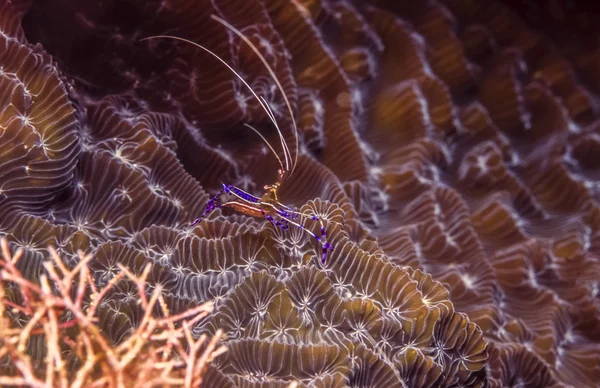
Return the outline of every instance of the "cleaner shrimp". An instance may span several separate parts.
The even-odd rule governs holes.
[[[275,226],[287,231],[290,225],[300,228],[319,242],[322,250],[321,263],[325,264],[328,251],[334,249],[332,245],[326,241],[327,236],[323,222],[317,215],[308,215],[300,212],[296,209],[283,204],[279,201],[277,193],[282,183],[292,175],[297,164],[299,147],[298,131],[291,105],[282,86],[268,62],[253,43],[239,30],[224,20],[215,15],[211,15],[212,19],[220,23],[244,41],[254,52],[262,62],[281,93],[291,118],[295,142],[295,157],[293,158],[272,110],[265,98],[258,95],[235,69],[211,50],[193,41],[175,36],[167,35],[160,35],[148,37],[141,40],[164,38],[182,41],[193,45],[212,55],[230,70],[249,90],[265,112],[277,131],[283,152],[283,161],[269,142],[257,129],[247,123],[243,124],[256,133],[268,147],[279,163],[278,180],[272,184],[264,186],[265,192],[261,197],[255,196],[233,185],[222,183],[221,191],[208,201],[202,215],[190,223],[192,227],[200,222],[214,210],[221,207],[230,208],[243,214],[257,218],[265,219]],[[303,216],[319,223],[321,235],[317,235],[302,224]]]

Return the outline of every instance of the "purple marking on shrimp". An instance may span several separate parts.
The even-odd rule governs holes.
[[[323,254],[321,258],[321,263],[325,265],[327,250],[333,250],[333,246],[329,243],[323,241],[326,237],[325,227],[321,224],[321,237],[317,235],[299,223],[301,214],[282,204],[278,204],[279,208],[276,209],[276,213],[282,219],[277,219],[270,215],[265,213],[262,209],[256,209],[261,211],[262,216],[275,226],[287,231],[291,222],[298,226],[303,230],[315,238],[322,246],[322,250]],[[234,194],[247,201],[256,204],[261,204],[261,199],[251,195],[240,189],[232,185],[222,184],[222,190],[207,202],[205,210],[201,217],[190,223],[193,226],[201,221],[213,210],[223,206],[221,196],[224,194]],[[314,221],[321,221],[317,215],[307,216]]]
[[[328,242],[324,243],[322,248],[323,252],[322,258],[321,261],[322,264],[325,264],[326,260],[327,250],[329,249],[333,250],[333,246],[329,243]]]
[[[273,217],[269,215],[266,215],[263,211],[263,215],[264,214],[266,219],[270,221],[273,225],[281,228],[285,230],[289,230],[289,222],[287,219],[279,220],[278,220]]]
[[[277,213],[280,215],[286,218],[292,218],[292,215],[288,212],[284,210],[279,209],[278,208]]]
[[[303,226],[300,221],[309,215],[301,213],[277,201],[277,190],[284,180],[292,175],[297,165],[299,152],[298,130],[291,105],[285,91],[279,82],[268,62],[250,40],[240,31],[216,15],[211,15],[212,18],[233,32],[248,44],[261,60],[277,85],[287,106],[292,124],[296,147],[295,158],[292,158],[292,154],[289,149],[274,117],[265,99],[261,99],[236,71],[224,60],[212,51],[205,47],[187,39],[164,35],[149,37],[143,39],[162,38],[169,38],[186,42],[194,45],[209,53],[225,65],[251,90],[255,97],[261,104],[268,116],[269,115],[281,138],[284,156],[285,166],[278,154],[268,141],[261,135],[259,131],[248,125],[252,129],[256,132],[269,147],[280,165],[278,180],[272,185],[264,186],[268,190],[269,197],[274,199],[265,201],[233,186],[224,184],[220,194],[213,198],[206,204],[206,208],[201,217],[190,224],[194,225],[199,222],[213,210],[236,201],[222,203],[222,194],[232,194],[246,202],[243,206],[233,206],[240,212],[250,216],[256,216],[258,212],[262,212],[262,216],[277,226],[287,229],[290,223],[296,225],[319,241],[323,248],[322,262],[324,263],[327,250],[334,248],[328,243],[322,243],[325,235],[323,226],[321,230],[323,235],[319,238],[315,233]],[[275,220],[272,215],[267,216],[262,209],[264,204],[283,211],[277,212],[278,216],[283,218],[283,221]],[[311,216],[312,220],[321,222],[317,216]]]
[[[198,218],[192,222],[191,221],[190,226],[193,226],[202,221],[206,216],[209,213],[213,210],[222,206],[222,202],[221,204],[220,198],[225,189],[225,186],[220,192],[208,201],[205,207],[205,209],[202,215]]]
[[[231,192],[248,201],[254,203],[258,203],[260,202],[260,198],[254,196],[232,185],[223,185],[225,186],[228,193]]]

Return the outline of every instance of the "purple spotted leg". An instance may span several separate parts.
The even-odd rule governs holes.
[[[324,225],[320,219],[320,218],[314,215],[309,216],[312,220],[319,221],[321,228],[321,236],[318,236],[295,220],[299,220],[299,216],[303,214],[287,209],[281,209],[277,211],[281,217],[289,223],[291,223],[302,229],[315,238],[322,246],[322,256],[321,260],[322,264],[325,264],[328,250],[333,250],[333,246],[325,240],[327,236]]]
[[[221,196],[226,193],[229,193],[230,191],[229,187],[223,183],[221,191],[207,202],[206,207],[202,215],[198,218],[190,223],[190,226],[193,226],[200,222],[213,210],[222,206]]]
[[[277,227],[279,227],[284,230],[289,230],[289,223],[286,219],[285,221],[278,220],[271,216],[265,214],[265,218],[272,224]]]
[[[321,236],[317,239],[322,245],[322,264],[325,264],[327,252],[329,250],[333,250],[333,246],[328,242],[327,241],[323,242],[326,238],[327,237],[325,228],[322,222],[319,217],[318,217],[314,215],[310,216],[312,220],[319,221],[321,225]]]
[[[261,212],[264,217],[273,225],[281,228],[284,230],[288,230],[289,228],[289,223],[286,219],[284,223],[280,220],[276,219],[272,216],[267,214],[261,209]]]

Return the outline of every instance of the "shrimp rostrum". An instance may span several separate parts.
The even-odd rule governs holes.
[[[275,149],[257,129],[246,123],[245,126],[255,132],[269,148],[279,163],[278,178],[274,184],[264,186],[265,192],[261,197],[255,196],[233,185],[223,183],[220,192],[209,200],[202,215],[191,223],[192,226],[200,222],[214,210],[218,208],[230,208],[243,214],[258,218],[264,218],[276,227],[288,230],[291,225],[299,228],[314,238],[320,244],[322,253],[321,262],[325,263],[328,251],[333,250],[333,246],[327,242],[326,230],[322,220],[316,215],[310,215],[299,212],[295,209],[281,203],[278,199],[277,192],[282,183],[293,174],[298,159],[299,143],[296,123],[290,103],[282,86],[268,62],[253,43],[240,31],[230,24],[217,16],[213,15],[210,17],[220,23],[241,38],[254,52],[262,62],[281,93],[291,118],[295,142],[295,157],[293,158],[273,112],[265,98],[258,95],[243,78],[232,67],[216,54],[209,49],[197,43],[180,37],[165,35],[154,36],[143,39],[168,38],[183,41],[191,44],[209,53],[223,64],[247,87],[266,113],[278,133],[283,155],[283,161],[277,153]],[[303,225],[304,218],[320,223],[320,235],[316,234]]]

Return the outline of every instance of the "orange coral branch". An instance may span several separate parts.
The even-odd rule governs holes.
[[[149,299],[146,294],[146,279],[152,267],[147,266],[139,277],[121,265],[121,272],[114,276],[104,288],[98,289],[94,283],[87,265],[93,257],[79,253],[79,263],[72,269],[68,268],[54,249],[50,248],[50,260],[44,263],[45,273],[40,276],[39,285],[23,277],[15,265],[21,256],[21,249],[11,256],[7,241],[2,239],[0,265],[0,358],[9,357],[11,366],[0,380],[2,386],[27,386],[31,387],[136,386],[170,385],[190,387],[200,385],[206,364],[227,350],[223,346],[216,348],[223,333],[219,330],[205,347],[206,335],[194,340],[191,327],[213,310],[212,303],[206,303],[171,317],[162,297],[160,288],[156,288]],[[144,315],[140,323],[124,341],[117,345],[111,345],[97,325],[97,308],[120,280],[133,281],[138,291],[140,304],[144,310]],[[45,335],[47,354],[42,367],[37,367],[26,350],[33,336]],[[6,291],[7,281],[18,285],[22,304],[9,300]],[[22,327],[17,326],[10,312],[24,315],[28,322]],[[161,307],[164,316],[156,317],[152,314],[157,304]],[[60,322],[60,317],[66,312],[73,316],[67,322]],[[67,329],[74,331],[75,335],[67,333]]]

